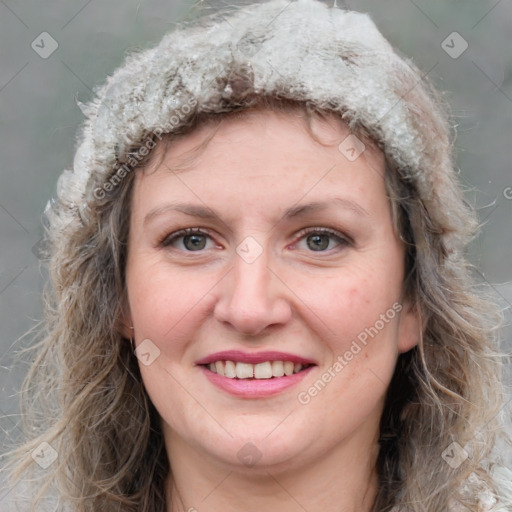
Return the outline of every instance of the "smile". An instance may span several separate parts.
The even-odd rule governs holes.
[[[233,379],[269,379],[292,375],[298,373],[311,365],[304,365],[290,361],[268,361],[255,364],[230,361],[217,361],[208,365],[210,371],[222,376]]]

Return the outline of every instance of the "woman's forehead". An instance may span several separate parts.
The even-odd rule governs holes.
[[[146,218],[151,210],[165,209],[168,204],[177,202],[225,211],[228,216],[235,211],[272,218],[281,212],[309,203],[315,204],[340,200],[355,205],[354,209],[370,212],[371,217],[387,217],[388,203],[384,182],[385,160],[382,152],[370,145],[366,146],[351,133],[347,125],[335,117],[325,120],[318,118],[313,124],[313,128],[321,143],[311,137],[302,120],[295,115],[255,110],[245,116],[227,118],[215,127],[204,126],[171,142],[164,154],[165,143],[161,143],[159,156],[150,173],[141,173],[137,177],[133,206],[137,218]],[[189,156],[215,129],[215,133],[206,146],[184,167],[178,163]]]
[[[296,108],[280,111],[263,108],[257,108],[219,116],[216,123],[208,119],[186,134],[158,142],[149,161],[145,164],[143,175],[155,172],[178,172],[190,169],[201,169],[208,159],[227,163],[245,157],[260,158],[273,149],[268,142],[278,142],[281,163],[291,162],[299,158],[314,160],[327,146],[335,150],[330,153],[337,158],[341,153],[348,162],[360,159],[380,175],[384,176],[385,158],[383,153],[374,142],[352,132],[347,124],[336,113],[326,113],[321,117],[314,113],[307,121],[302,110]]]

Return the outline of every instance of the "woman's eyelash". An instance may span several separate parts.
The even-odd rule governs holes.
[[[297,243],[309,235],[316,234],[330,235],[333,238],[341,245],[348,246],[353,244],[353,240],[347,235],[332,229],[319,227],[318,228],[310,227],[302,230],[295,236],[296,240],[293,244]],[[195,234],[211,238],[209,231],[201,228],[185,228],[166,235],[159,242],[159,246],[166,247],[170,246],[173,242],[182,237]],[[327,251],[318,251],[322,253]]]
[[[210,236],[210,233],[200,228],[186,228],[166,235],[159,243],[160,246],[165,247],[169,246],[173,242],[177,239],[184,236],[196,234],[199,235]]]
[[[353,239],[347,235],[332,229],[328,228],[316,228],[306,228],[297,234],[298,241],[308,235],[315,234],[326,234],[331,236],[339,242],[344,245],[353,245]]]

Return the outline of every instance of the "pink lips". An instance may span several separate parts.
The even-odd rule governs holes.
[[[263,398],[278,394],[283,391],[299,383],[313,369],[316,364],[315,362],[298,356],[286,353],[271,351],[255,353],[245,353],[238,350],[217,352],[195,362],[196,365],[200,366],[200,369],[208,380],[217,387],[230,394],[242,398]],[[225,377],[209,370],[205,365],[219,361],[226,361],[230,361],[255,364],[270,361],[289,361],[306,365],[311,365],[303,370],[292,375],[280,377],[273,377],[269,379],[241,379]]]
[[[223,351],[214,353],[195,362],[196,365],[204,365],[218,361],[230,361],[255,364],[270,361],[289,361],[306,365],[310,364],[315,365],[315,361],[306,359],[292,354],[281,352],[269,351],[254,353],[247,353],[235,350],[228,351]]]
[[[205,367],[201,366],[200,369],[205,375],[211,383],[230,394],[243,398],[262,398],[277,394],[294,385],[301,381],[315,366],[311,366],[293,375],[281,377],[275,377],[268,379],[238,379],[225,377],[211,371]]]

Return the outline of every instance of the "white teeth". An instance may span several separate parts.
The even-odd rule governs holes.
[[[254,374],[254,367],[252,364],[246,363],[237,362],[236,365],[236,374],[237,378],[242,379],[249,378],[253,378]]]
[[[217,361],[215,364],[216,368],[216,372],[220,375],[223,376],[225,375],[223,363],[222,361]]]
[[[236,376],[236,367],[234,362],[230,361],[226,361],[225,364],[225,376],[231,378],[235,378]]]
[[[265,362],[263,363],[259,363],[255,365],[254,366],[254,377],[258,379],[267,379],[272,378],[273,375],[272,366],[270,362]]]
[[[272,364],[272,375],[275,377],[280,377],[284,376],[284,365],[282,361],[273,361]]]
[[[302,364],[289,361],[268,361],[256,364],[228,361],[217,361],[209,364],[208,367],[210,371],[229,378],[248,379],[254,378],[257,379],[269,379],[273,377],[279,377],[288,376],[301,371],[304,367]]]

